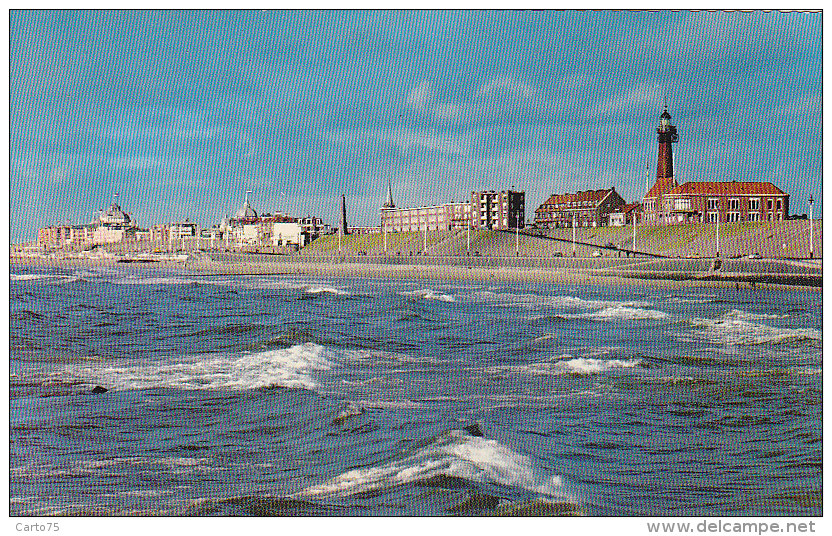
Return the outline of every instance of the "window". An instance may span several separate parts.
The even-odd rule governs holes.
[[[754,222],[759,221],[759,213],[755,212],[754,212],[748,214],[748,221],[750,221]]]
[[[707,209],[710,210],[718,210],[719,206],[719,199],[717,198],[709,198],[707,201]]]
[[[736,222],[741,221],[740,218],[740,213],[736,212],[728,212],[726,216],[726,221],[729,222]]]
[[[777,210],[781,210],[782,208],[782,201],[781,199],[777,199]]]
[[[767,210],[772,210],[772,199],[767,199]]]
[[[750,198],[749,201],[749,210],[757,210],[759,209],[759,205],[760,199],[758,198]]]
[[[739,199],[729,199],[729,210],[739,210]]]
[[[675,202],[675,209],[678,210],[686,210],[690,209],[690,199],[676,199]]]
[[[716,223],[718,220],[718,212],[709,212],[708,215],[708,221],[711,223]]]

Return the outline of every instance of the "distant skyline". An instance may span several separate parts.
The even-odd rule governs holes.
[[[527,218],[552,193],[613,187],[629,202],[642,199],[648,164],[651,184],[655,177],[657,145],[655,130],[665,91],[680,141],[673,148],[677,181],[770,181],[791,195],[791,213],[808,213],[808,197],[814,195],[816,217],[822,216],[821,13],[777,13],[509,11],[14,11],[10,12],[10,233],[12,242],[37,238],[37,228],[61,221],[87,223],[119,193],[119,204],[143,227],[188,218],[208,227],[242,206],[246,190],[252,190],[251,205],[258,211],[320,216],[337,226],[340,196],[346,193],[349,225],[377,225],[389,178],[398,207],[466,200],[473,189],[525,189]]]

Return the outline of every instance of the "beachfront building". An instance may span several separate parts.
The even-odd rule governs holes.
[[[38,241],[41,246],[61,248],[66,247],[81,248],[93,245],[100,245],[120,242],[130,240],[135,240],[142,235],[129,214],[121,209],[122,208],[115,202],[107,209],[100,211],[97,219],[89,224],[58,224],[40,229],[38,235]]]
[[[127,212],[123,211],[117,203],[113,202],[109,209],[102,210],[94,229],[93,236],[93,244],[100,245],[120,242],[131,239],[135,240],[137,228],[135,223]]]
[[[75,248],[82,247],[93,242],[96,225],[92,223],[79,225],[75,224],[63,224],[59,223],[51,226],[40,229],[38,235],[38,244],[45,247],[60,248],[66,247]]]
[[[471,213],[472,221],[475,227],[499,230],[525,228],[525,192],[506,190],[501,192],[491,191],[472,192],[471,205]]]
[[[624,204],[608,213],[609,226],[621,226],[632,225],[634,220],[641,221],[641,204]]]
[[[535,211],[535,224],[537,228],[548,229],[566,227],[593,227],[606,226],[609,221],[609,214],[626,204],[624,200],[612,187],[608,189],[580,191],[575,193],[553,194]]]
[[[789,196],[770,182],[688,182],[679,186],[673,175],[672,144],[678,140],[675,126],[671,125],[671,117],[666,108],[660,117],[657,129],[659,147],[656,180],[643,199],[644,222],[649,225],[760,221],[783,221],[789,217]]]
[[[252,192],[247,191],[243,206],[231,217],[224,218],[220,224],[214,227],[216,234],[210,236],[212,243],[227,248],[233,248],[285,246],[294,246],[303,247],[322,234],[330,231],[329,225],[324,225],[321,218],[309,216],[302,218],[296,218],[280,212],[260,214],[251,206],[248,195]]]
[[[416,232],[440,230],[459,230],[469,228],[510,229],[524,228],[524,192],[508,191],[488,191],[472,192],[471,200],[467,202],[453,202],[437,205],[408,208],[396,208],[392,200],[392,196],[388,188],[388,197],[381,209],[381,219],[380,232]]]
[[[665,224],[767,221],[782,221],[788,218],[789,210],[789,196],[770,182],[737,182],[688,182],[671,190],[664,195],[663,220]]]

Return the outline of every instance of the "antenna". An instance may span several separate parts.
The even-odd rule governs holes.
[[[247,190],[245,196],[245,203],[248,204],[249,204],[249,194],[253,192],[251,190]]]

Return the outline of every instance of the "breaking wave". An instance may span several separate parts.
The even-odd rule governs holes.
[[[485,370],[491,373],[518,373],[552,375],[565,374],[576,374],[580,375],[595,374],[617,369],[629,369],[639,366],[644,362],[640,359],[623,360],[617,359],[573,358],[573,359],[550,362],[538,362],[521,365],[494,367]]]
[[[311,342],[287,348],[233,356],[229,355],[204,355],[174,363],[159,363],[138,365],[83,367],[70,367],[60,372],[51,374],[46,383],[82,383],[102,385],[111,390],[166,388],[189,390],[242,390],[275,387],[313,389],[317,386],[314,377],[317,372],[328,370],[333,366],[331,350]]]
[[[773,318],[769,315],[749,314],[735,309],[715,319],[694,318],[690,321],[693,326],[703,328],[703,334],[709,339],[727,345],[747,345],[792,343],[805,341],[812,342],[822,342],[822,332],[813,328],[796,328],[776,327],[765,324],[749,321],[753,319]]]
[[[573,296],[556,296],[532,294],[497,293],[490,291],[482,291],[471,294],[471,299],[475,301],[518,306],[544,306],[568,309],[588,309],[618,307],[650,307],[654,303],[645,301],[614,301],[585,299]]]
[[[559,315],[565,318],[582,318],[601,321],[636,320],[660,320],[668,318],[668,314],[658,310],[637,308],[620,305],[608,307],[598,311],[586,313],[574,314],[567,314]]]
[[[447,302],[456,302],[454,295],[441,293],[428,288],[429,289],[421,289],[413,291],[403,291],[398,294],[403,296],[417,298],[422,298]]]
[[[560,476],[550,474],[528,457],[513,450],[498,442],[464,430],[452,430],[434,437],[390,460],[377,465],[350,470],[324,483],[307,488],[293,495],[292,498],[323,498],[335,496],[347,497],[370,492],[377,492],[409,484],[424,484],[443,479],[460,479],[474,484],[506,486],[521,489],[551,498],[572,500],[566,492]]]

